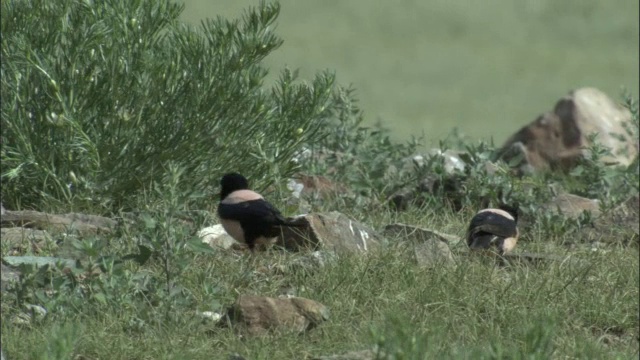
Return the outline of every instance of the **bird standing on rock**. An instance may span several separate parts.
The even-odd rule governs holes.
[[[218,215],[226,232],[237,241],[245,244],[253,251],[256,245],[269,244],[280,234],[281,226],[298,227],[306,225],[298,224],[284,218],[278,209],[268,202],[259,194],[249,189],[248,181],[243,175],[236,173],[228,173],[223,176],[220,183],[221,187],[221,200],[218,207]]]
[[[484,250],[494,248],[500,256],[512,251],[515,247],[519,236],[519,232],[517,227],[518,213],[517,206],[502,205],[497,208],[489,208],[479,211],[472,219],[467,232],[467,243],[471,250]]]

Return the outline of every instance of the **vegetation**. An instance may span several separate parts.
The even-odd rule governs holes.
[[[283,43],[272,31],[280,10],[278,4],[264,4],[248,9],[240,20],[210,19],[197,28],[179,22],[182,7],[167,1],[20,1],[2,2],[1,135],[2,201],[9,208],[104,214],[121,219],[116,233],[85,237],[73,232],[53,233],[42,248],[12,249],[2,241],[2,254],[61,256],[79,260],[69,272],[62,264],[37,268],[23,264],[19,281],[2,295],[2,347],[9,359],[223,359],[236,352],[249,359],[302,358],[372,348],[388,359],[458,358],[514,359],[583,358],[638,358],[640,265],[636,240],[614,235],[600,237],[596,246],[580,236],[592,221],[588,213],[575,220],[540,211],[540,202],[553,196],[548,184],[557,183],[571,192],[600,199],[606,212],[639,191],[638,163],[625,169],[605,167],[597,159],[607,150],[593,144],[591,156],[569,174],[545,174],[517,179],[501,161],[495,174],[489,176],[483,162],[495,155],[494,145],[453,134],[440,143],[441,150],[456,148],[467,151],[466,168],[455,175],[463,192],[434,191],[403,213],[391,210],[387,196],[429,174],[444,182],[449,176],[440,157],[427,158],[424,166],[414,166],[407,158],[419,151],[423,138],[400,144],[393,141],[390,130],[380,125],[367,128],[352,89],[338,86],[331,72],[320,73],[309,83],[297,81],[297,71],[282,70],[275,85],[267,88],[265,58]],[[209,248],[195,235],[197,230],[215,222],[213,211],[219,176],[229,169],[241,171],[286,214],[296,212],[294,199],[282,182],[295,173],[324,174],[354,191],[324,199],[308,199],[317,211],[339,211],[379,229],[392,222],[414,224],[463,237],[469,218],[478,207],[503,201],[519,203],[529,220],[517,250],[567,255],[576,260],[533,266],[496,267],[484,260],[465,256],[465,245],[451,244],[457,260],[456,267],[427,269],[416,265],[396,242],[363,256],[343,256],[320,269],[276,270],[306,255],[274,249],[253,257]],[[329,306],[331,319],[307,334],[278,333],[262,338],[242,338],[232,329],[217,326],[200,315],[206,311],[221,312],[241,294],[279,295],[284,287]],[[638,102],[630,95],[625,100],[635,117],[630,131],[638,131]],[[46,308],[46,315],[39,315],[33,304]]]

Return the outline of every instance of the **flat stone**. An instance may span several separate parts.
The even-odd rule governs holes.
[[[328,213],[313,213],[296,217],[293,222],[304,225],[303,227],[284,227],[281,235],[277,240],[277,244],[291,251],[299,251],[305,249],[314,251],[322,249],[334,251],[338,253],[363,253],[380,246],[380,240],[376,232],[370,227],[352,219],[341,213],[335,211]]]
[[[329,311],[325,306],[315,301],[301,297],[279,298],[251,295],[241,295],[227,313],[231,323],[237,326],[237,330],[241,331],[253,336],[266,334],[270,331],[285,331],[304,332],[310,330],[329,318]]]

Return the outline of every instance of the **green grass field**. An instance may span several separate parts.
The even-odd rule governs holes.
[[[480,258],[464,256],[465,246],[454,244],[457,267],[421,268],[404,252],[393,246],[365,256],[346,256],[318,271],[301,269],[280,273],[274,265],[286,265],[303,255],[274,251],[253,257],[223,252],[191,258],[182,283],[197,302],[197,311],[210,311],[233,302],[238,294],[257,294],[276,297],[285,289],[295,289],[297,295],[318,301],[329,306],[331,319],[307,334],[279,333],[262,338],[241,338],[232,330],[203,322],[194,311],[176,311],[172,322],[150,320],[164,318],[160,308],[149,313],[139,312],[126,301],[117,309],[91,311],[91,306],[65,321],[46,321],[31,327],[3,327],[3,346],[13,359],[45,359],[42,354],[73,354],[81,359],[227,359],[229,354],[238,353],[250,360],[301,359],[371,348],[376,344],[398,356],[387,359],[632,359],[638,356],[638,248],[610,247],[597,251],[582,247],[569,253],[562,243],[571,240],[571,235],[552,234],[539,229],[525,234],[517,250],[570,256],[571,260],[539,266],[519,266],[499,269]],[[387,212],[352,212],[328,202],[325,211],[338,209],[371,225],[399,222],[421,225],[463,236],[469,213],[453,214],[434,209],[416,209],[400,215]],[[160,262],[155,261],[145,267],[148,274],[161,272]],[[210,288],[216,289],[217,303],[210,303]]]
[[[604,1],[592,0],[520,0],[516,1],[494,0],[480,2],[435,0],[425,1],[326,1],[282,0],[282,11],[277,23],[277,33],[285,40],[284,45],[266,60],[274,74],[285,66],[300,68],[302,76],[308,78],[317,71],[326,68],[335,70],[342,84],[354,84],[368,123],[373,123],[379,119],[401,140],[424,132],[429,144],[443,138],[455,127],[473,138],[493,139],[499,144],[521,126],[553,106],[556,100],[573,88],[594,85],[618,100],[623,86],[637,97],[639,72],[639,6],[637,1],[621,0]],[[182,18],[195,24],[205,17],[238,17],[245,7],[259,1],[237,0],[185,0],[186,8]]]

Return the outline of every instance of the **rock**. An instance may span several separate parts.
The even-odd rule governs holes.
[[[288,227],[282,228],[282,234],[277,240],[277,244],[289,250],[298,251],[305,249],[318,250],[322,249],[335,251],[337,253],[352,252],[365,252],[377,247],[380,243],[378,236],[371,228],[367,226],[349,218],[345,215],[335,211],[328,213],[313,213],[296,217],[293,221],[300,224],[305,224],[307,227]]]
[[[407,244],[411,247],[416,261],[419,266],[430,267],[434,267],[444,265],[451,265],[455,263],[452,253],[448,244],[450,242],[458,242],[461,240],[455,236],[441,233],[431,230],[403,224],[392,224],[386,226],[383,235],[389,237],[399,238],[407,240]]]
[[[378,357],[375,351],[369,350],[364,350],[360,351],[354,351],[348,352],[344,354],[336,355],[325,356],[313,357],[312,360],[374,360]]]
[[[226,232],[221,224],[218,224],[213,226],[204,228],[198,232],[198,236],[202,241],[204,243],[208,244],[214,248],[218,248],[226,250],[231,248],[234,244],[238,243],[228,234]]]
[[[600,215],[600,202],[597,200],[585,198],[580,196],[567,193],[560,193],[554,197],[551,201],[543,205],[542,208],[547,211],[553,212],[557,212],[568,218],[577,218],[585,211],[589,211],[594,218]]]
[[[629,165],[638,157],[638,148],[637,139],[627,131],[626,127],[630,125],[631,115],[629,110],[616,103],[605,94],[594,88],[581,88],[571,92],[557,102],[553,110],[543,114],[510,137],[498,152],[498,157],[516,166],[520,173],[524,173],[552,169],[567,170],[575,166],[582,157],[589,156],[586,147],[590,146],[588,136],[595,132],[599,133],[595,141],[611,149],[612,154],[601,159],[604,164]],[[518,155],[522,158],[518,162]]]
[[[91,215],[75,214],[75,213],[59,215],[50,214],[34,211],[26,210],[24,211],[7,211],[2,215],[1,222],[3,227],[10,226],[20,226],[44,230],[51,230],[61,232],[67,232],[73,229],[83,234],[110,233],[117,223],[116,221],[102,217]]]
[[[63,264],[65,268],[76,268],[76,260],[63,258],[53,257],[31,256],[6,256],[2,258],[2,262],[8,265],[13,267],[17,267],[21,265],[32,265],[36,267],[40,267],[48,265],[50,266],[54,266],[57,264]]]
[[[329,314],[328,310],[324,305],[309,299],[299,297],[283,298],[273,298],[261,296],[249,295],[243,295],[238,298],[233,306],[229,310],[227,314],[231,323],[237,325],[239,330],[244,331],[252,336],[265,334],[269,331],[279,330],[299,332],[304,332],[310,330],[324,321],[328,320]]]
[[[73,222],[82,222],[96,227],[103,231],[109,232],[118,225],[117,221],[106,217],[96,215],[76,213],[68,213],[66,214],[59,215],[72,221]]]
[[[3,243],[8,244],[9,248],[13,249],[16,248],[23,248],[30,244],[29,249],[33,246],[37,247],[44,242],[52,239],[46,231],[20,227],[11,227],[9,228],[1,228],[0,233]]]
[[[1,269],[0,276],[1,274],[0,285],[0,291],[3,292],[11,285],[19,281],[20,276],[20,272],[14,267],[8,266],[3,263],[1,265]]]

